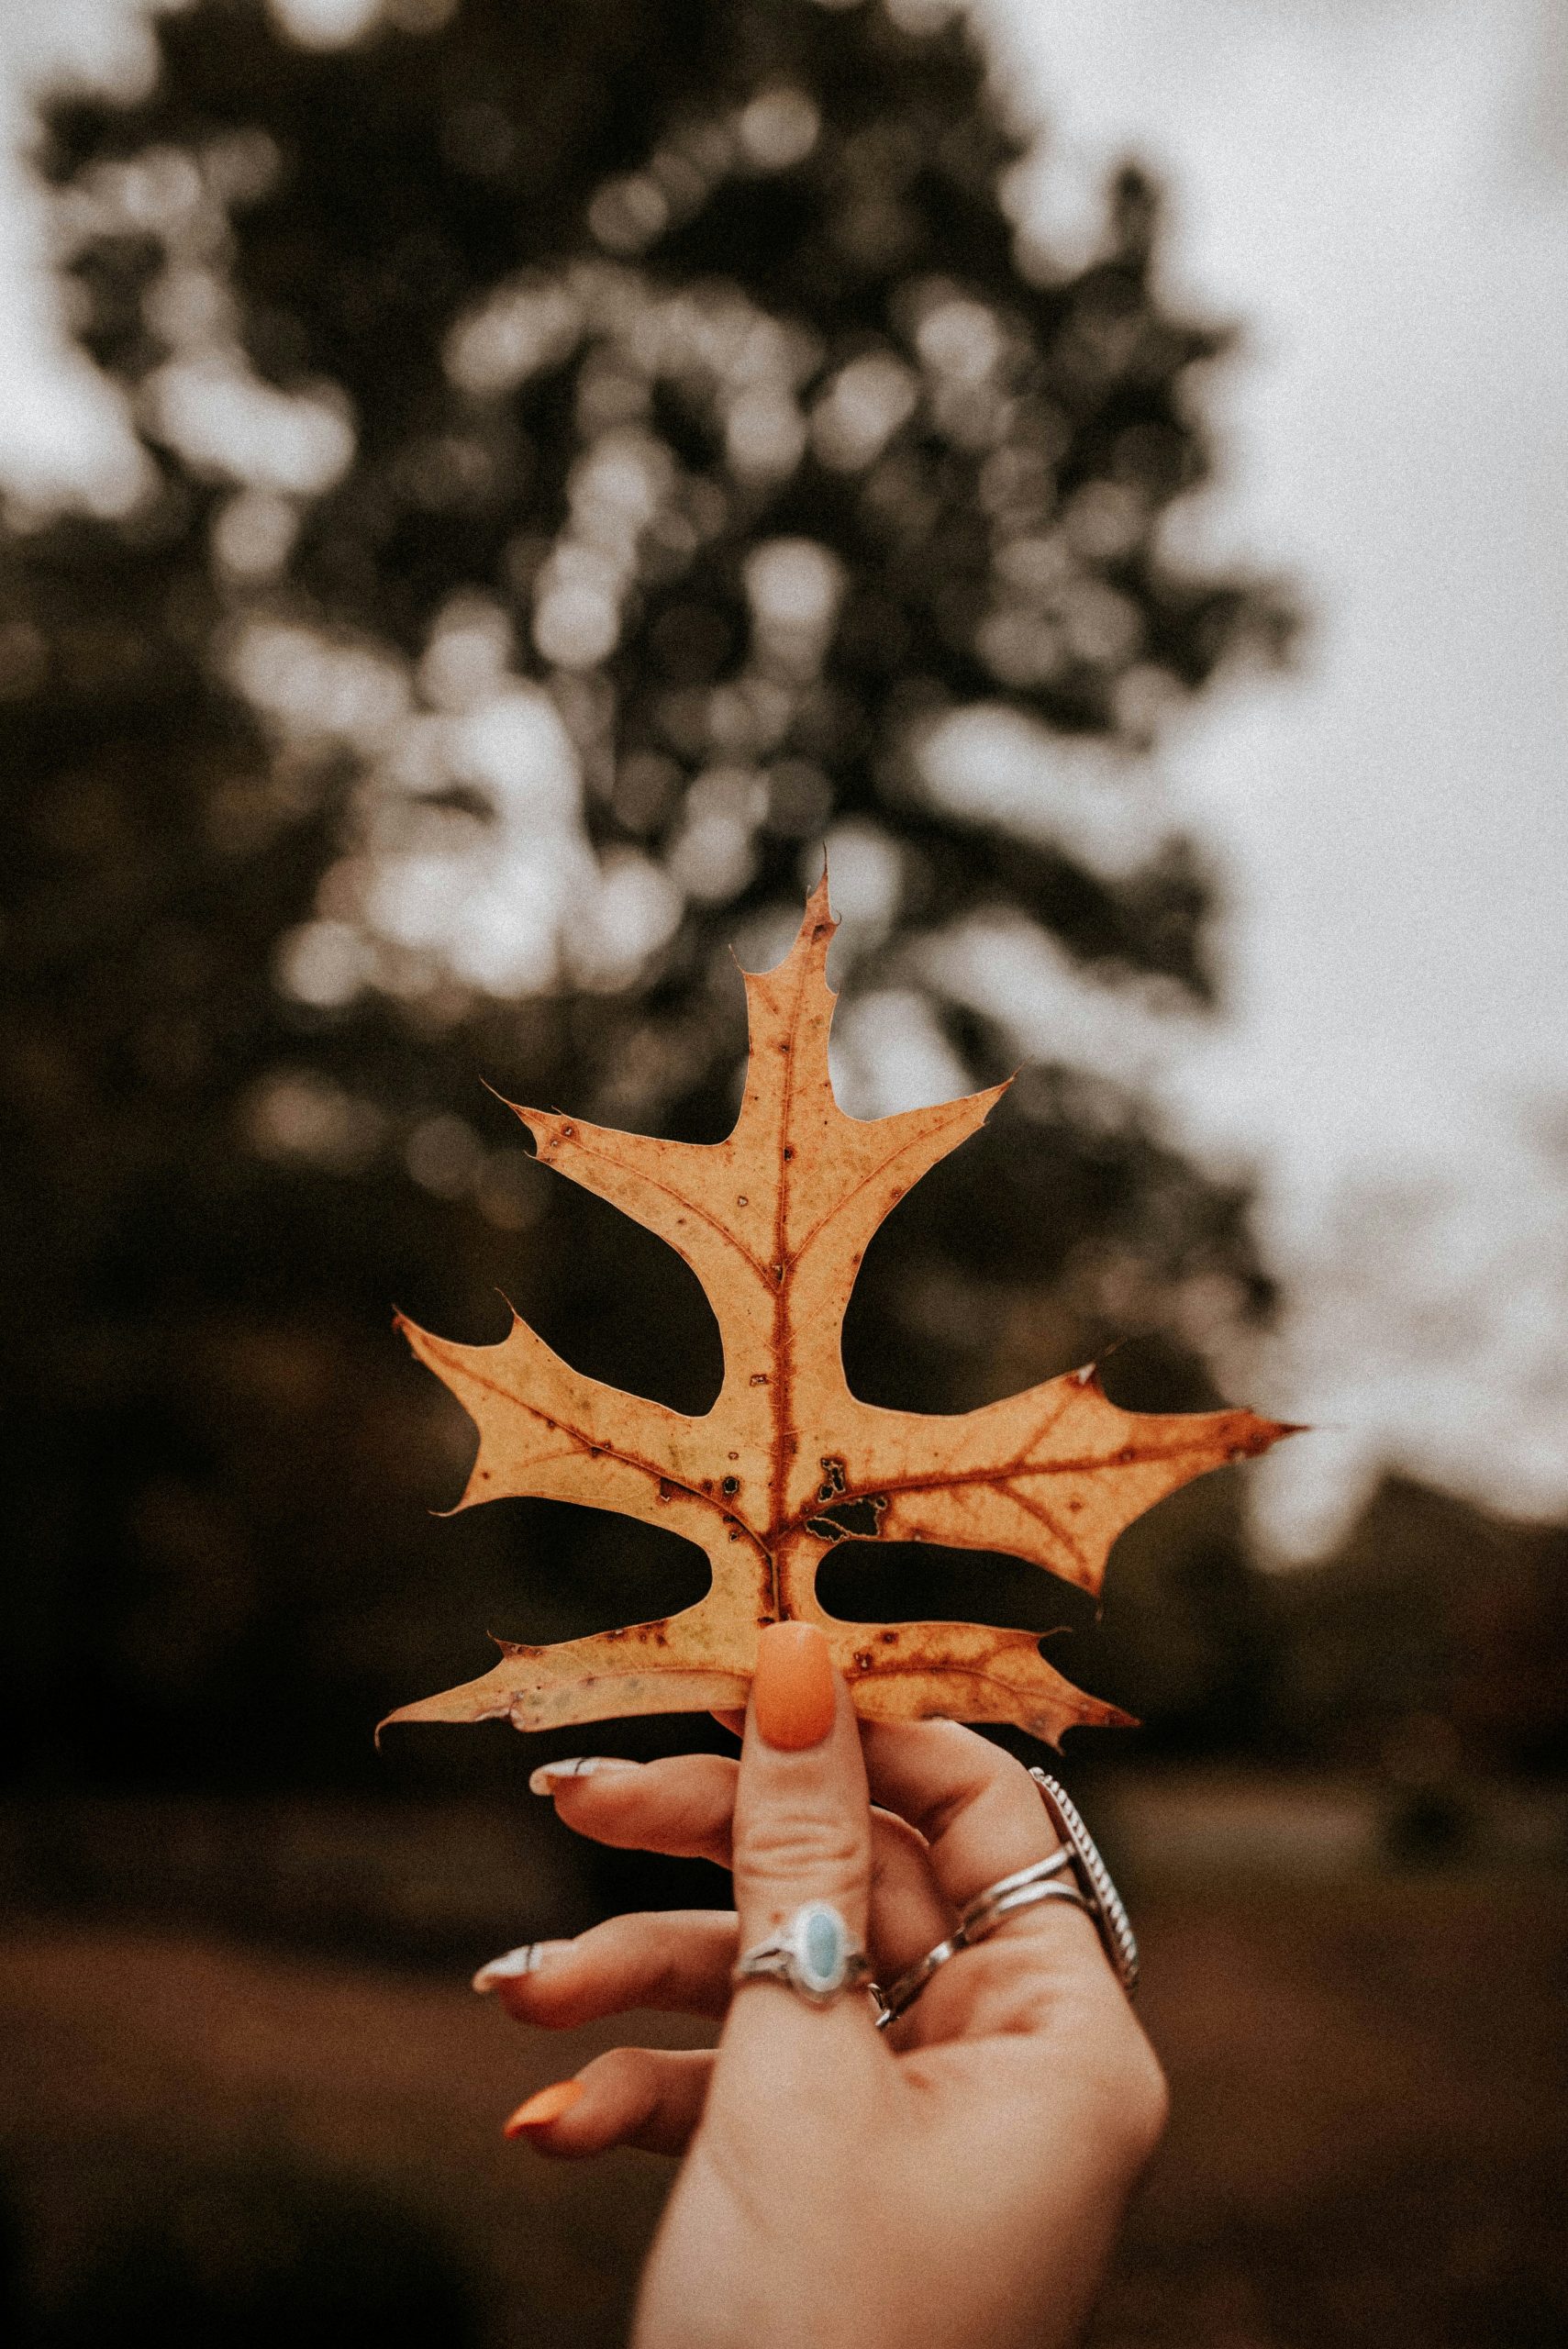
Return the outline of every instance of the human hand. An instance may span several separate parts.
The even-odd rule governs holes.
[[[627,1916],[481,1974],[519,2019],[557,2028],[649,2006],[727,2018],[717,2051],[614,2050],[521,2110],[516,2123],[544,2153],[571,2157],[626,2143],[686,2154],[643,2278],[634,2349],[1049,2349],[1073,2340],[1093,2299],[1126,2199],[1164,2125],[1164,2081],[1084,1914],[1064,1901],[1027,1908],[939,1970],[901,2022],[878,2033],[870,1999],[851,1990],[818,2009],[772,1981],[728,1987],[735,1954],[771,1935],[807,1899],[833,1902],[887,1983],[952,1930],[958,1912],[981,1888],[1055,1850],[1057,1836],[1027,1772],[995,1745],[955,1724],[862,1724],[816,1631],[792,1623],[762,1635],[740,1764],[712,1754],[537,1774],[573,1828],[612,1844],[709,1857],[733,1869],[737,1911]]]

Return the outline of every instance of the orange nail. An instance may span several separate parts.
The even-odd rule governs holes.
[[[528,2099],[514,2111],[504,2125],[504,2135],[508,2139],[552,2122],[575,2105],[585,2090],[581,2079],[572,2078],[545,2087]]]
[[[816,1745],[830,1731],[836,1714],[837,1679],[828,1642],[819,1629],[809,1623],[793,1621],[773,1624],[761,1633],[751,1693],[757,1731],[768,1746],[796,1752]]]

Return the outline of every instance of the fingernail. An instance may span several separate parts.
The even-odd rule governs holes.
[[[756,1729],[765,1742],[775,1749],[802,1750],[818,1743],[830,1731],[836,1715],[837,1680],[827,1639],[815,1625],[795,1621],[773,1624],[761,1633],[751,1693]]]
[[[576,1757],[567,1757],[542,1765],[529,1776],[529,1790],[538,1795],[551,1795],[560,1784],[567,1780],[598,1775],[611,1775],[637,1770],[641,1765],[624,1757],[591,1755]]]
[[[584,2083],[578,2078],[572,2078],[548,2086],[536,2093],[517,2109],[504,2124],[504,2134],[508,2140],[554,2121],[573,2107],[584,2094]]]
[[[523,1944],[485,1964],[473,1976],[472,1987],[477,1993],[485,1994],[501,1983],[536,1973],[553,1961],[562,1953],[571,1953],[575,1945],[569,1940],[556,1940]]]

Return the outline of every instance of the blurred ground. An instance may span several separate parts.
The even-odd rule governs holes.
[[[1173,1780],[1154,1806],[1106,1806],[1132,1876],[1146,1963],[1142,2011],[1173,2080],[1174,2120],[1090,2338],[1101,2349],[1534,2349],[1568,2327],[1568,2253],[1561,2220],[1568,2112],[1560,1999],[1568,1954],[1568,1877],[1497,1828],[1507,1862],[1391,1871],[1351,1830],[1372,1815],[1338,1787],[1274,1801],[1275,1837],[1265,1846],[1258,1794],[1233,1787],[1227,1845],[1221,1786]],[[596,2349],[622,2339],[631,2284],[669,2173],[643,2155],[561,2168],[500,2142],[497,2124],[520,2095],[577,2066],[616,2031],[530,2038],[472,1998],[458,1964],[418,1968],[267,1950],[207,1926],[106,1925],[83,1909],[15,1922],[0,1943],[0,2165],[17,2215],[29,2290],[72,2339],[71,2304],[106,2275],[117,2318],[92,2330],[99,2343],[158,2337],[158,2264],[265,2265],[253,2204],[274,2215],[307,2200],[360,2205],[476,2284],[476,2329],[466,2337],[495,2349]],[[339,2343],[386,2339],[385,2321],[350,2309],[331,2334]],[[678,2044],[681,2025],[645,2017],[635,2031]],[[508,1905],[504,1876],[481,1895],[500,1923]]]
[[[1174,2121],[1090,2338],[1104,2349],[1528,2349],[1563,2338],[1568,2301],[1562,2189],[1568,2131],[1560,1998],[1568,1943],[1568,1887],[1561,1880],[1478,1875],[1191,1889],[1146,1901],[1140,1919],[1148,1960],[1141,2009],[1172,2075]]]

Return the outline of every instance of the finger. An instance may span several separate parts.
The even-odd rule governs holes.
[[[589,1756],[545,1765],[529,1779],[534,1790],[552,1797],[560,1818],[575,1831],[613,1847],[652,1851],[673,1856],[706,1859],[728,1870],[730,1863],[731,1824],[740,1764],[732,1758],[715,1754],[686,1754],[635,1765],[612,1757]]]
[[[953,1930],[957,1917],[936,1886],[924,1838],[908,1822],[889,1810],[872,1808],[872,1873],[869,1945],[882,1980],[891,1980]]]
[[[989,1741],[954,1722],[932,1721],[917,1723],[866,1723],[863,1736],[868,1778],[875,1798],[913,1824],[924,1836],[935,1879],[954,1908],[961,1910],[987,1886],[1060,1850],[1061,1842],[1035,1785],[1022,1765]]]
[[[824,1903],[837,1910],[852,1949],[864,1946],[870,1899],[873,1839],[865,1773],[853,1706],[821,1631],[814,1625],[791,1620],[768,1627],[760,1639],[736,1796],[731,1870],[742,1954],[770,1940],[805,1903]],[[837,2095],[852,2094],[854,2077],[879,2050],[868,1999],[851,1994],[817,2006],[782,1982],[747,1982],[736,1990],[724,2041],[726,2086],[743,2076],[765,2077],[771,2095],[794,2096],[800,2088],[838,2079]]]
[[[546,1765],[532,1780],[553,1796],[560,1817],[575,1831],[608,1845],[706,1859],[729,1868],[740,1764],[726,1756],[694,1754],[615,1767],[584,1768],[583,1760]],[[922,1836],[905,1820],[884,1809],[872,1815],[871,1947],[880,1972],[890,1979],[951,1931],[955,1918],[934,1885]]]
[[[988,1886],[1061,1850],[1061,1840],[1026,1769],[1000,1748],[956,1723],[868,1724],[864,1739],[869,1779],[880,1798],[921,1829],[936,1880],[956,1909],[961,1910]],[[1002,1920],[985,1940],[940,1969],[917,2001],[897,2043],[918,2043],[954,2032],[1041,2028],[1068,2003],[1118,2010],[1117,2028],[1127,2009],[1092,1920],[1073,1901],[1053,1897],[1018,1909]]]
[[[731,1864],[742,1943],[747,1945],[778,1930],[799,1905],[814,1899],[831,1903],[840,1910],[858,1943],[867,1929],[871,1875],[871,1825],[865,1771],[854,1714],[823,1634],[813,1625],[795,1621],[773,1624],[762,1633],[735,1798]]]
[[[541,2152],[559,2158],[582,2158],[622,2145],[660,2153],[682,2154],[701,2119],[714,2065],[710,2051],[659,2051],[628,2047],[609,2051],[588,2065],[573,2081],[555,2084],[528,2099],[505,2124],[507,2137],[525,2137]]]
[[[616,1916],[573,1940],[528,1944],[484,1966],[474,1977],[474,1988],[495,1994],[516,2020],[546,2028],[563,2029],[639,2008],[722,2018],[729,1999],[729,1975],[737,1953],[737,1925],[734,1912],[694,1910]]]

